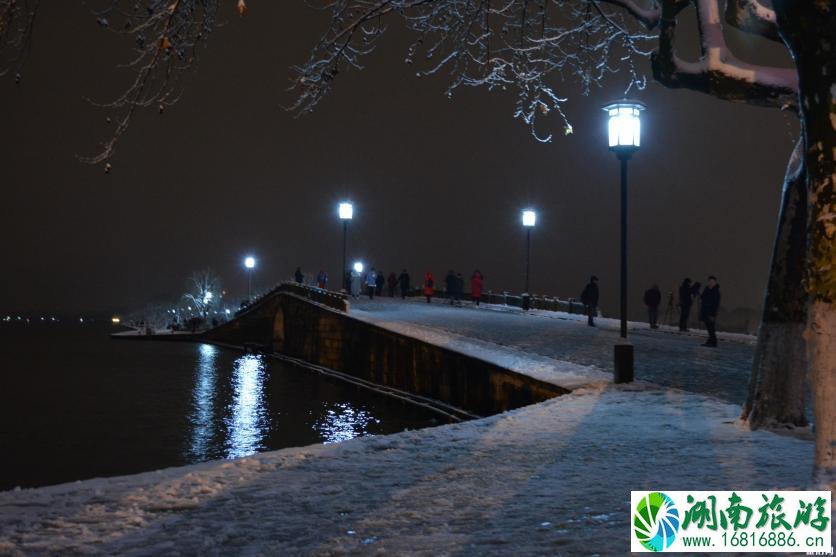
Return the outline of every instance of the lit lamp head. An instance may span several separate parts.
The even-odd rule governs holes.
[[[353,204],[350,202],[341,202],[338,208],[339,218],[342,220],[351,220],[353,217]]]
[[[608,104],[602,109],[608,113],[608,127],[609,149],[621,156],[629,156],[639,149],[641,132],[640,113],[647,108],[643,103],[636,101],[623,100]]]
[[[536,212],[532,210],[524,210],[522,213],[522,222],[523,226],[528,227],[534,227],[536,223]]]
[[[362,273],[364,268],[364,267],[363,263],[358,261],[354,263],[353,267],[354,271],[358,273]]]
[[[256,266],[256,262],[255,258],[251,256],[247,256],[244,261],[244,264],[247,269],[252,269]]]

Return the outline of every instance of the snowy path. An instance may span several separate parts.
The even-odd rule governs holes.
[[[13,492],[0,492],[0,554],[31,555],[58,552],[131,555],[187,554],[304,555],[380,554],[419,555],[623,555],[628,551],[629,489],[739,489],[802,488],[809,476],[813,446],[808,442],[767,432],[749,432],[734,423],[738,408],[709,398],[636,384],[626,387],[600,385],[536,405],[481,420],[381,437],[360,438],[341,443],[283,450],[232,461],[219,461],[138,475]]]
[[[584,366],[590,366],[610,374],[612,369],[613,345],[620,341],[617,319],[598,319],[599,327],[588,327],[583,316],[555,312],[535,311],[525,314],[518,309],[500,306],[452,307],[439,300],[430,305],[416,299],[404,302],[387,298],[377,298],[373,301],[363,298],[351,301],[351,314],[410,334],[420,334],[418,329],[408,330],[408,325],[416,325],[446,334],[451,333],[460,338],[475,339],[508,347],[527,353]],[[705,339],[704,332],[680,333],[670,328],[651,330],[643,323],[631,323],[630,340],[635,346],[636,377],[659,384],[710,395],[735,404],[742,404],[745,398],[755,346],[755,337],[737,334],[720,334],[720,348],[714,349],[699,346]]]

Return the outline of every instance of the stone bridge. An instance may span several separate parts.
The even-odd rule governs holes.
[[[489,362],[354,318],[350,314],[349,302],[344,295],[294,283],[283,283],[236,315],[234,319],[203,334],[202,340],[224,345],[256,349],[327,373],[332,372],[348,379],[389,390],[393,394],[440,404],[453,416],[462,417],[486,416],[538,402],[569,392],[559,386],[509,370]]]

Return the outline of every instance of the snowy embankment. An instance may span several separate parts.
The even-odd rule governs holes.
[[[111,554],[339,554],[346,552],[405,554],[623,554],[629,551],[629,490],[634,489],[756,489],[805,487],[813,451],[809,442],[765,432],[749,432],[735,423],[738,408],[706,397],[643,386],[596,385],[547,402],[480,420],[381,437],[358,438],[343,443],[282,450],[231,461],[220,461],[124,477],[88,481],[45,488],[0,493],[0,553],[21,554],[72,552]]]

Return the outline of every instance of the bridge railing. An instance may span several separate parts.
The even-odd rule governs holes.
[[[322,289],[316,286],[303,284],[290,281],[286,281],[280,283],[262,295],[255,297],[235,313],[236,317],[246,314],[265,300],[284,292],[291,293],[296,295],[313,301],[340,311],[347,311],[348,307],[347,299],[347,295],[343,293]]]

